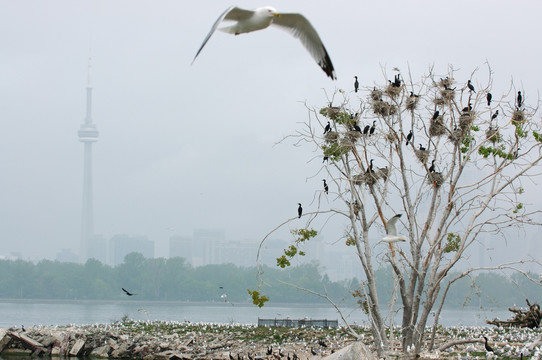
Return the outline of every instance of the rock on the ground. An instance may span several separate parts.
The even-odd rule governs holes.
[[[323,357],[314,356],[310,359],[340,360],[378,360],[365,345],[362,341],[356,341],[342,349],[341,349],[330,355],[326,357],[322,358]]]

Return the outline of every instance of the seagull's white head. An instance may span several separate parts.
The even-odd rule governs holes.
[[[265,6],[256,10],[257,12],[261,12],[265,14],[270,17],[280,17],[280,15],[275,8],[269,6]]]

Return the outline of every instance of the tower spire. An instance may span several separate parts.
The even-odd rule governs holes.
[[[89,56],[88,69],[88,74],[86,92],[87,97],[86,112],[86,117],[78,132],[79,141],[84,143],[83,195],[81,228],[80,247],[80,259],[82,263],[86,262],[87,258],[89,243],[92,239],[94,235],[93,222],[93,207],[92,184],[92,144],[98,140],[99,133],[92,121],[91,111],[92,107],[91,65],[91,59]]]

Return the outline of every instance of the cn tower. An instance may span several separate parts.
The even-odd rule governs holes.
[[[89,57],[88,70],[88,77],[86,91],[87,98],[86,101],[86,117],[78,132],[79,141],[84,144],[84,164],[83,187],[82,215],[80,241],[80,262],[85,263],[87,258],[89,243],[94,236],[93,221],[92,163],[92,144],[97,141],[99,133],[92,121],[91,109],[92,105],[91,67],[91,62]]]

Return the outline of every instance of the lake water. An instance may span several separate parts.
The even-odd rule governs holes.
[[[338,319],[340,324],[344,323],[335,309],[329,306],[300,304],[265,305],[262,309],[250,304],[208,303],[165,302],[122,301],[92,301],[0,300],[0,327],[28,327],[32,325],[56,325],[108,323],[121,320],[125,315],[133,320],[152,320],[250,324],[256,324],[259,318],[304,318],[333,320]],[[442,311],[440,323],[445,326],[486,326],[485,319],[509,319],[512,314],[506,309],[482,309],[474,307],[450,309]],[[343,312],[349,323],[356,323],[362,325],[367,325],[366,315],[358,309],[345,309]],[[434,319],[430,318],[431,325]]]

